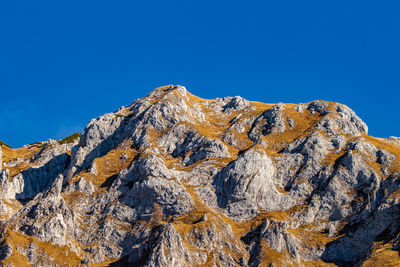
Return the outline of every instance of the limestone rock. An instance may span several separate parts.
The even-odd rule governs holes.
[[[285,123],[283,117],[283,112],[284,108],[283,104],[278,104],[262,113],[255,121],[249,136],[253,141],[259,140],[260,136],[266,135],[271,133],[275,133],[284,132],[286,128]]]
[[[83,265],[186,266],[200,265],[221,266],[303,266],[333,263],[342,266],[359,266],[369,258],[383,260],[388,247],[398,250],[400,237],[399,211],[400,199],[399,138],[374,138],[367,135],[368,127],[348,106],[320,100],[296,105],[279,103],[272,105],[248,101],[238,96],[206,100],[192,95],[182,86],[171,85],[159,88],[115,112],[106,114],[90,121],[79,138],[67,143],[50,139],[18,149],[0,148],[0,261],[3,266],[17,266],[22,263],[37,266]]]
[[[184,162],[188,165],[190,165],[199,161],[206,158],[221,158],[230,156],[228,152],[227,147],[218,140],[207,138],[201,135],[192,127],[180,124],[174,126],[161,137],[158,144],[162,147],[164,147],[166,151],[174,157],[183,157]]]
[[[98,174],[97,167],[95,162],[93,162],[90,166],[89,171],[90,173],[96,175]]]
[[[316,126],[316,129],[322,130],[328,134],[332,135],[345,134],[349,134],[358,136],[362,133],[368,134],[368,128],[366,125],[351,109],[344,105],[340,104],[336,104],[335,109],[335,113],[332,111],[328,111],[325,109],[317,108],[325,116],[320,120]]]
[[[115,184],[122,195],[120,201],[136,210],[136,212],[138,219],[144,216],[146,218],[150,216],[149,212],[154,202],[156,202],[162,205],[164,214],[183,214],[189,212],[192,208],[193,204],[193,200],[180,183],[172,179],[173,175],[170,170],[167,169],[161,159],[157,159],[156,157],[148,157],[139,160],[128,169],[126,173],[122,174],[119,178],[119,182]]]
[[[248,101],[243,98],[239,96],[235,96],[237,97],[226,97],[222,100],[225,102],[228,102],[224,105],[223,106],[223,112],[228,112],[242,110],[249,106],[249,101]]]
[[[288,196],[283,195],[276,190],[274,184],[273,177],[276,171],[274,165],[265,152],[261,150],[251,149],[242,154],[239,158],[220,172],[215,179],[215,186],[219,202],[219,206],[226,209],[227,214],[238,220],[250,219],[258,214],[258,209],[269,211],[274,210],[283,210],[287,209],[294,204],[293,200]]]
[[[171,224],[162,226],[161,232],[159,238],[154,242],[155,246],[152,248],[148,259],[144,266],[189,266],[195,264],[195,262],[192,258],[189,250],[183,243],[181,238],[179,234]]]

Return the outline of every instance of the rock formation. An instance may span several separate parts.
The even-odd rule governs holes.
[[[207,100],[191,95],[183,86],[164,86],[129,105],[90,121],[81,135],[75,135],[60,141],[53,140],[31,144],[15,150],[0,143],[0,260],[3,266],[90,266],[94,264],[101,266],[258,266],[376,266],[400,264],[400,140],[394,136],[386,139],[369,136],[367,125],[349,108],[341,104],[323,101],[299,104],[268,104],[248,101],[240,97],[229,97]]]

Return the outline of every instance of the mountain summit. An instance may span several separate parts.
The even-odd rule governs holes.
[[[14,150],[0,142],[0,259],[3,266],[230,266],[366,266],[399,265],[400,233],[400,139],[395,137],[384,139],[369,136],[366,124],[347,106],[333,102],[317,101],[301,104],[267,104],[249,101],[237,96],[205,100],[190,94],[184,87],[171,85],[155,89],[148,95],[113,113],[106,114],[90,121],[82,133],[57,141],[38,142]]]

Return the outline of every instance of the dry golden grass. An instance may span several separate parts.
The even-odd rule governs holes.
[[[398,146],[386,140],[379,138],[378,138],[363,134],[363,136],[367,141],[371,143],[377,147],[385,150],[395,155],[395,159],[394,159],[392,168],[391,168],[390,172],[400,172],[400,146]]]
[[[303,225],[300,227],[295,229],[293,228],[288,228],[288,231],[301,241],[302,244],[308,247],[315,247],[315,248],[319,247],[324,246],[328,243],[338,238],[337,236],[329,237],[328,237],[327,233],[316,232],[312,230],[312,225]]]
[[[183,215],[178,218],[173,222],[174,226],[178,232],[182,235],[184,235],[193,230],[195,226],[194,222],[198,220],[205,214],[209,215],[210,214],[214,214],[215,212],[214,210],[210,208],[205,204],[204,203],[195,192],[193,186],[188,185],[184,185],[186,189],[186,190],[190,195],[194,201],[194,206],[193,210],[189,213]]]
[[[81,260],[79,257],[66,246],[61,247],[53,244],[49,242],[43,242],[36,238],[17,232],[7,229],[7,230],[3,239],[8,243],[13,246],[13,255],[5,260],[1,261],[2,265],[6,265],[7,263],[11,263],[15,266],[30,266],[28,259],[16,250],[16,248],[23,250],[28,248],[31,243],[32,243],[50,257],[42,259],[50,263],[52,257],[54,262],[62,266],[76,266],[80,264]]]
[[[162,94],[157,98],[155,98],[153,97],[150,102],[152,104],[156,103],[161,99],[167,94],[169,93],[170,89],[174,87],[174,85],[168,85],[160,87],[159,87],[154,90],[156,90],[160,92]]]
[[[323,166],[328,166],[332,165],[341,157],[346,154],[347,151],[344,149],[337,153],[333,152],[328,154],[324,159],[322,163]]]
[[[288,191],[287,191],[283,188],[282,188],[275,186],[275,188],[279,193],[284,194],[288,193]]]
[[[129,148],[125,148],[119,147],[110,151],[105,155],[94,160],[98,173],[96,176],[86,171],[84,171],[73,177],[72,182],[78,181],[82,177],[89,181],[98,189],[98,193],[102,192],[107,189],[105,185],[106,181],[126,168],[130,165],[134,158],[138,154],[136,150]],[[126,160],[120,159],[125,155]]]
[[[20,158],[27,159],[29,159],[30,158],[42,149],[35,147],[25,147],[14,149],[4,146],[2,146],[2,150],[4,154],[3,157],[3,161],[6,162],[6,163]]]
[[[291,259],[288,259],[284,254],[277,251],[269,247],[264,238],[261,242],[262,249],[261,252],[261,259],[260,266],[269,266],[274,263],[274,266],[281,267],[287,266],[290,263]]]
[[[4,260],[0,261],[1,265],[4,266],[33,266],[26,257],[14,249],[12,255],[8,258]]]
[[[2,201],[4,205],[5,205],[12,209],[11,210],[10,212],[4,213],[2,214],[1,218],[4,219],[8,220],[9,219],[22,208],[23,208],[23,206],[18,200],[8,199],[3,199]]]
[[[304,267],[332,267],[337,266],[336,264],[323,262],[322,260],[315,260],[313,261],[303,261],[301,262]]]
[[[66,193],[62,193],[61,195],[68,205],[72,207],[77,203],[79,202],[82,197],[85,197],[83,192],[78,191],[72,191],[74,192]]]
[[[400,188],[396,189],[396,190],[392,192],[390,196],[394,198],[400,198]]]
[[[271,133],[267,135],[262,137],[262,141],[263,139],[267,145],[267,150],[274,155],[281,150],[291,143],[299,138],[307,136],[316,130],[311,129],[320,121],[321,117],[317,114],[311,114],[308,110],[301,113],[294,110],[294,104],[285,104],[283,112],[284,112],[284,119],[286,128],[284,132],[280,133]],[[293,120],[295,123],[295,127],[289,127],[287,120],[289,119]]]
[[[389,243],[385,244],[380,243],[376,244],[373,252],[369,258],[361,265],[364,267],[372,267],[379,266],[396,267],[400,266],[400,259],[399,252],[391,249],[391,244]]]
[[[42,149],[34,146],[13,149],[6,146],[2,146],[3,156],[2,161],[7,164],[17,159],[22,159],[25,161],[29,160],[31,158],[41,150]],[[12,177],[25,170],[32,166],[32,164],[30,163],[23,163],[17,165],[13,167],[5,167],[5,169],[8,169],[10,173],[10,177]]]

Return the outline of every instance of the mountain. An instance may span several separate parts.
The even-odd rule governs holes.
[[[183,86],[171,86],[156,88],[150,94],[115,112],[106,114],[90,121],[82,133],[57,141],[39,142],[15,149],[0,144],[0,210],[1,222],[0,259],[3,266],[198,266],[398,266],[400,243],[400,139],[395,137],[386,139],[369,136],[366,124],[347,106],[333,102],[317,101],[301,104],[268,104],[248,101],[240,97],[229,97],[207,100],[191,95]]]

